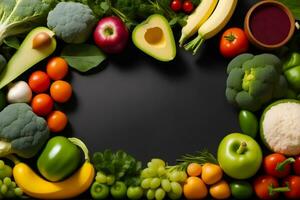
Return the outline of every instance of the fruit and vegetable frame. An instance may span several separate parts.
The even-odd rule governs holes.
[[[0,0],[0,199],[127,199],[132,200],[197,199],[300,199],[300,24],[300,0],[72,0]],[[159,153],[162,145],[171,150],[185,150],[171,158]],[[218,136],[209,133],[217,128],[224,128]],[[224,119],[223,124],[236,124],[235,128],[221,125]],[[207,119],[197,119],[202,112]],[[188,73],[183,68],[191,65]],[[136,131],[135,138],[128,134]],[[212,129],[201,131],[204,126]],[[100,128],[109,122],[105,130]]]

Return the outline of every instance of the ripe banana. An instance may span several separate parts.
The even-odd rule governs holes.
[[[181,37],[179,41],[180,46],[182,46],[185,41],[189,38],[196,33],[199,28],[210,16],[214,10],[217,4],[218,0],[202,0],[201,3],[200,3],[192,14],[188,16],[187,21],[187,23],[182,29]]]
[[[185,49],[188,50],[192,50],[194,55],[200,47],[204,41],[214,36],[223,29],[230,19],[233,14],[237,4],[238,0],[219,0],[219,1],[216,8],[213,13],[208,19],[198,30],[198,36],[193,40],[186,45],[185,44]]]
[[[95,175],[95,171],[93,165],[87,161],[86,161],[76,173],[67,179],[63,181],[59,182],[50,182],[45,180],[36,174],[29,166],[24,163],[17,163],[13,169],[13,174],[15,181],[20,188],[24,191],[24,193],[32,197],[42,199],[63,199],[75,197],[82,193],[88,189],[92,183]]]

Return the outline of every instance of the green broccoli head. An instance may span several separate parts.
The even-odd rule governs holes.
[[[29,158],[34,156],[41,148],[49,138],[49,130],[46,122],[43,118],[39,117],[33,113],[31,107],[24,103],[18,103],[14,104],[10,104],[0,112],[0,157],[5,156],[11,154],[16,154],[21,157],[25,158]]]
[[[82,43],[86,41],[90,35],[96,23],[96,18],[93,14],[93,11],[87,6],[83,4],[74,2],[59,2],[53,10],[49,12],[47,20],[47,25],[50,29],[54,31],[56,35],[67,43],[76,43],[74,44]]]
[[[227,82],[226,95],[227,99],[230,103],[235,105],[243,109],[254,111],[258,110],[265,103],[269,101],[274,97],[279,98],[285,95],[287,87],[286,80],[281,75],[281,63],[279,59],[275,55],[269,54],[263,54],[255,56],[251,54],[243,54],[233,59],[229,64],[227,70],[228,75]]]

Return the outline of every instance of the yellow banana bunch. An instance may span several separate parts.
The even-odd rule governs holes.
[[[202,24],[198,30],[198,36],[193,40],[186,45],[185,44],[185,49],[192,51],[194,55],[200,47],[204,41],[214,36],[223,29],[230,19],[233,14],[237,4],[238,0],[219,0],[219,1],[216,8],[213,13],[208,19],[205,23]]]
[[[90,186],[94,180],[95,172],[93,165],[90,162],[86,161],[76,173],[67,179],[63,181],[59,182],[51,182],[46,180],[42,178],[33,171],[27,164],[23,163],[19,163],[14,166],[13,170],[13,174],[15,181],[20,188],[24,191],[24,193],[32,197],[42,199],[63,199],[75,197],[87,190]]]
[[[180,46],[182,46],[185,41],[189,38],[196,33],[199,28],[210,16],[214,10],[217,4],[218,0],[202,0],[200,4],[197,7],[194,12],[190,15],[189,16],[187,20],[187,23],[182,29],[181,37],[179,41]]]

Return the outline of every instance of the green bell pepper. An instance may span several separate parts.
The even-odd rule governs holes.
[[[292,88],[299,92],[300,90],[300,53],[294,52],[284,61],[283,68],[284,74],[288,82]]]
[[[245,181],[235,181],[230,184],[230,185],[232,196],[236,199],[250,199],[252,197],[253,193],[253,189],[251,184]]]
[[[44,177],[50,181],[59,181],[71,175],[78,168],[82,161],[82,154],[78,145],[81,141],[76,138],[68,138],[60,136],[56,136],[49,140],[47,144],[37,161],[37,166],[40,173]]]

